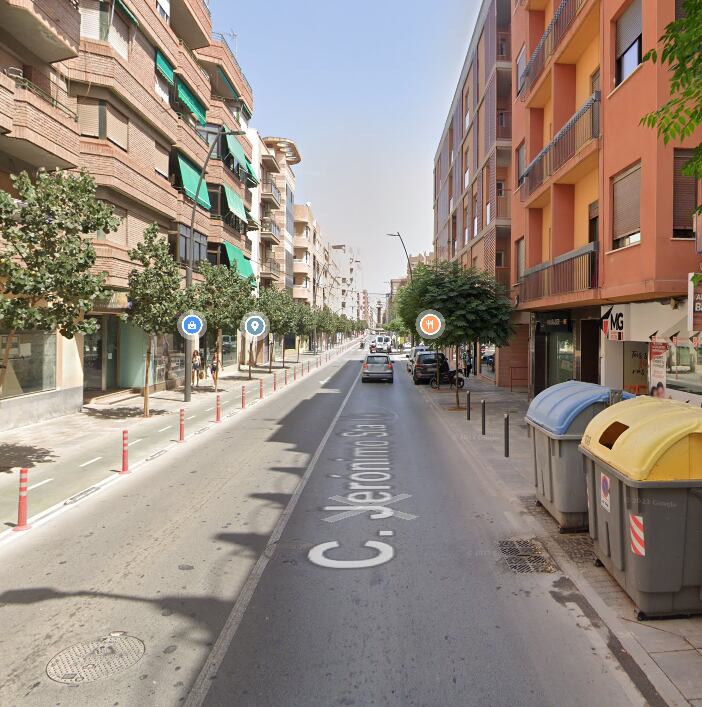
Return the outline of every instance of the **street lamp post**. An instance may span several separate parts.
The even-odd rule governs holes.
[[[413,274],[411,260],[403,239],[399,231],[395,233],[386,234],[391,237],[395,237],[399,238],[405,253],[407,259],[409,275],[411,282],[413,278]]]
[[[191,287],[193,274],[195,224],[197,205],[197,198],[205,178],[207,168],[216,147],[225,135],[245,135],[245,131],[231,131],[221,125],[210,147],[200,174],[193,202],[187,251],[186,268],[186,287]],[[185,342],[185,367],[184,402],[190,402],[192,395],[192,352],[193,341],[188,338]]]

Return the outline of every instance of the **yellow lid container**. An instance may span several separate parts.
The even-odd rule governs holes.
[[[682,402],[645,397],[637,398],[620,402],[606,409],[595,417],[586,428],[580,447],[581,451],[590,457],[601,460],[624,476],[636,481],[678,481],[702,479],[702,409]]]

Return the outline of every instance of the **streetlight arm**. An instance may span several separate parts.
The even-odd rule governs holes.
[[[397,233],[387,234],[392,237],[398,237],[400,240],[407,259],[409,275],[412,282],[413,278],[413,273],[411,260],[405,244],[404,240],[399,231]]]

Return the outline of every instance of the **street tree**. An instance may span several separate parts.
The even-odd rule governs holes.
[[[316,332],[321,332],[327,335],[327,343],[329,338],[336,330],[336,323],[334,315],[328,307],[325,306],[315,312],[315,328]]]
[[[300,341],[302,337],[306,336],[310,337],[312,334],[315,320],[314,313],[306,303],[302,302],[295,302],[293,316],[293,332],[296,336],[297,360],[299,363],[300,347]]]
[[[445,328],[441,337],[432,341],[438,348],[455,347],[456,369],[459,365],[459,345],[477,341],[490,342],[498,346],[506,345],[511,334],[510,318],[512,306],[506,291],[490,273],[474,268],[464,269],[456,262],[444,262],[434,266],[420,265],[415,269],[413,281],[400,289],[397,298],[397,312],[408,329],[414,329],[417,316],[424,310],[431,309],[441,312],[445,321]],[[456,405],[459,406],[459,395],[456,387]]]
[[[223,265],[213,265],[206,260],[199,264],[199,272],[203,280],[194,285],[191,297],[194,308],[204,316],[208,324],[208,329],[215,332],[216,348],[220,365],[222,361],[222,329],[236,330],[245,314],[252,309],[254,301],[252,295],[255,285],[254,276],[244,277],[239,274],[234,263],[231,268]],[[215,371],[213,375],[215,392],[217,392],[219,371]]]
[[[265,288],[260,293],[257,306],[268,318],[270,327],[269,340],[269,373],[272,369],[273,359],[273,345],[275,336],[283,336],[294,331],[294,301],[287,291],[274,288]],[[285,345],[283,341],[283,358]]]
[[[406,337],[410,336],[410,330],[399,316],[397,316],[385,326],[387,330],[398,335],[399,336]]]
[[[70,340],[77,334],[91,334],[99,329],[96,319],[85,319],[84,314],[92,309],[95,300],[108,297],[104,274],[94,272],[96,252],[87,234],[115,231],[119,222],[109,207],[96,199],[96,183],[87,173],[48,172],[40,169],[34,182],[25,171],[11,178],[17,197],[0,190],[0,323],[5,333],[0,369],[0,397],[5,385],[12,347],[18,334],[31,330],[56,331]]]
[[[641,120],[642,124],[656,129],[665,144],[690,137],[702,123],[702,0],[684,0],[682,17],[670,23],[660,39],[661,48],[654,47],[643,57],[643,61],[660,62],[670,69],[669,99],[656,110],[645,115]],[[702,143],[695,148],[692,158],[683,169],[683,174],[702,179]]]
[[[159,235],[157,224],[153,224],[144,231],[143,240],[134,248],[129,251],[129,257],[138,266],[131,270],[128,277],[130,306],[123,319],[144,332],[147,338],[144,381],[144,417],[149,417],[149,391],[153,341],[154,337],[170,333],[176,329],[178,318],[192,304],[190,294],[180,288],[181,277],[178,265],[170,254],[167,240]]]

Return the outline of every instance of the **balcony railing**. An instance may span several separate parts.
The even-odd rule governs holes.
[[[276,260],[272,258],[270,258],[261,262],[261,273],[268,273],[278,277],[280,276],[280,266]]]
[[[74,121],[78,121],[77,113],[66,105],[69,99],[68,94],[56,85],[52,85],[51,89],[52,95],[27,79],[20,77],[15,77],[14,80],[17,88],[24,88],[45,101],[53,107],[59,110]]]
[[[496,57],[498,61],[509,61],[511,57],[510,45],[511,41],[509,32],[497,32],[497,36]]]
[[[512,130],[511,117],[511,110],[506,110],[498,109],[496,135],[497,139],[511,139]]]
[[[280,239],[280,228],[276,222],[270,218],[263,217],[261,221],[261,231],[272,234],[276,239]]]
[[[503,190],[503,193],[496,196],[496,218],[507,219],[511,217],[511,190]]]
[[[281,202],[281,193],[277,186],[273,182],[269,180],[265,180],[262,186],[262,193],[272,195],[275,200],[279,205]]]
[[[556,50],[581,8],[587,0],[562,0],[529,60],[519,80],[521,87],[519,94],[524,101],[541,74],[548,60]]]
[[[508,289],[509,289],[511,285],[510,280],[510,267],[496,267],[495,272],[495,276],[499,284]]]
[[[216,32],[212,32],[211,37],[214,41],[220,42],[224,47],[232,61],[239,71],[242,81],[247,88],[250,94],[253,93],[251,86],[240,66],[238,61],[226,38],[223,34]]]
[[[560,130],[553,139],[536,157],[529,165],[522,176],[522,181],[520,187],[520,199],[523,201],[541,186],[545,180],[559,169],[570,159],[590,140],[599,136],[600,128],[600,91],[594,93]]]
[[[562,295],[590,290],[598,287],[598,242],[594,242],[580,248],[569,252],[552,260],[525,271],[521,281],[521,300],[525,302],[556,295]]]

